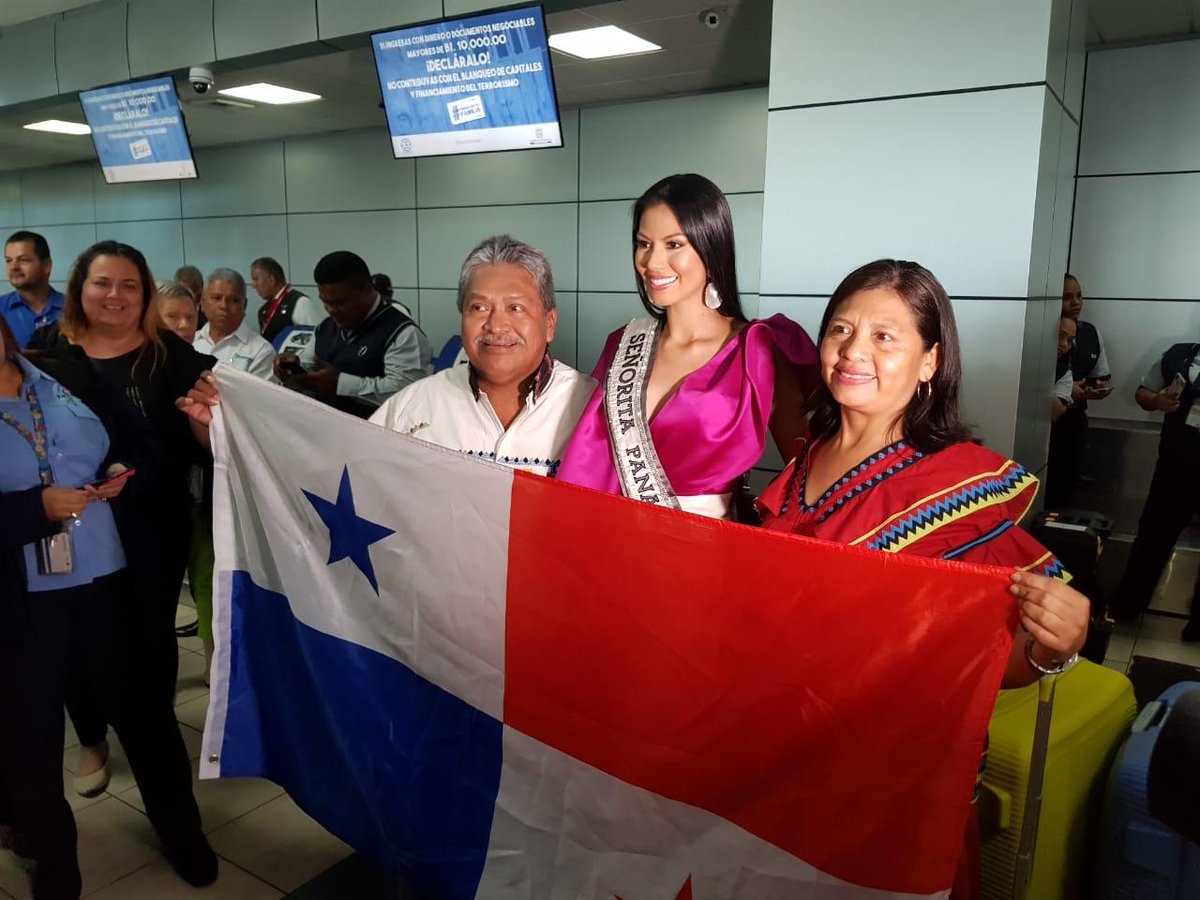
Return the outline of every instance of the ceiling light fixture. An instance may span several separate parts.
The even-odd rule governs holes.
[[[322,99],[321,95],[298,90],[263,82],[218,90],[219,94],[252,101],[276,105],[300,103],[309,102]]]
[[[87,135],[91,133],[91,129],[87,124],[53,119],[23,125],[25,129],[63,134],[78,135]]]
[[[613,25],[608,25],[588,29],[551,35],[548,41],[551,47],[564,53],[584,59],[595,59],[638,54],[661,50],[660,46]]]

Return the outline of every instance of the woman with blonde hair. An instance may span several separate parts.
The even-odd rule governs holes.
[[[198,299],[189,287],[179,282],[163,282],[158,284],[154,302],[163,326],[189,344],[193,342],[199,327],[199,308]]]

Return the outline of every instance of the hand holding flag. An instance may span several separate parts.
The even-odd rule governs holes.
[[[279,781],[312,816],[353,846],[398,869],[415,889],[448,898],[745,898],[751,900],[943,897],[954,877],[979,756],[1018,616],[1003,570],[896,556],[763,531],[640,504],[482,462],[332,411],[318,402],[219,366],[222,402],[214,420],[217,656],[201,776],[260,775]],[[215,387],[188,399],[211,410]],[[1029,597],[1050,609],[1054,597]]]

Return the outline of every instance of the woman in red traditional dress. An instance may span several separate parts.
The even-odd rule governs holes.
[[[959,415],[961,360],[953,311],[944,288],[930,272],[912,261],[880,260],[861,267],[842,280],[826,308],[820,330],[821,385],[810,399],[810,436],[804,450],[758,499],[765,527],[884,551],[1013,567],[1011,590],[1020,605],[1020,623],[1002,686],[1017,687],[1034,682],[1041,674],[1061,671],[1073,661],[1086,636],[1090,601],[1071,587],[1059,561],[1018,525],[1037,495],[1038,479],[1017,463],[978,445]],[[972,821],[953,898],[977,896],[977,829]]]

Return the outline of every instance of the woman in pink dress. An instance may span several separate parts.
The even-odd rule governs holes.
[[[814,344],[800,327],[781,315],[750,323],[742,311],[736,278],[732,219],[726,199],[714,183],[694,173],[667,177],[649,188],[635,204],[633,215],[633,262],[638,290],[649,317],[636,319],[610,335],[593,375],[600,383],[569,443],[558,479],[712,517],[728,517],[743,475],[761,458],[769,429],[784,458],[791,458],[794,441],[806,433],[801,403],[817,383],[817,356]]]

